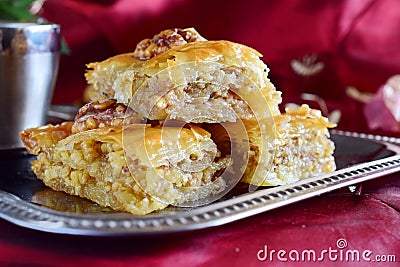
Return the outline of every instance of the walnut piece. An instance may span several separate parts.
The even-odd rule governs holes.
[[[113,99],[103,102],[92,102],[88,103],[81,107],[75,117],[74,122],[72,126],[72,133],[76,133],[84,131],[98,128],[102,128],[111,126],[118,127],[136,122],[139,120],[134,114],[132,110],[124,104],[118,103]]]
[[[206,41],[206,39],[199,34],[196,30],[192,28],[184,29],[174,28],[176,29],[168,29],[163,31],[156,35],[151,39],[144,39],[138,43],[134,52],[134,57],[140,60],[147,60],[170,49],[171,47],[178,46],[191,42]]]

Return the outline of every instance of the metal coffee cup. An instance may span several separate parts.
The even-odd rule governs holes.
[[[0,22],[0,149],[4,149],[18,147],[22,146],[19,135],[19,132],[25,129],[42,125],[46,123],[46,116],[47,110],[50,104],[58,72],[60,53],[60,29],[59,25],[53,24],[48,24],[4,22]]]

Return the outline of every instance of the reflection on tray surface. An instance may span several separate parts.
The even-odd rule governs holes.
[[[62,192],[53,190],[49,188],[44,189],[39,191],[34,194],[31,200],[32,203],[38,204],[54,210],[65,212],[82,214],[85,213],[93,213],[108,212],[112,212],[112,209],[102,207],[95,203],[89,200],[85,199]]]

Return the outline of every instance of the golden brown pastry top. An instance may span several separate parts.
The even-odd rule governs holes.
[[[247,64],[252,63],[258,66],[262,66],[261,71],[267,72],[268,70],[264,63],[260,60],[261,55],[257,50],[242,44],[224,40],[212,41],[208,41],[188,43],[170,48],[169,50],[140,64],[139,69],[145,73],[150,75],[157,71],[157,70],[188,62],[216,62],[230,66],[247,67],[252,67]]]
[[[286,108],[285,113],[281,115],[274,118],[277,128],[278,133],[286,132],[291,131],[292,134],[296,133],[300,135],[302,134],[301,129],[308,128],[316,128],[320,130],[322,134],[329,135],[328,128],[332,128],[337,125],[331,122],[327,118],[323,116],[320,110],[312,109],[308,105],[304,104],[299,107],[295,108]],[[291,129],[286,130],[287,127],[290,127]]]
[[[35,128],[26,129],[20,133],[20,137],[26,148],[29,153],[36,155],[40,152],[45,151],[52,148],[60,141],[71,135],[71,130],[73,123],[72,121],[68,121],[57,125],[51,125],[51,124]]]
[[[207,61],[211,63],[214,62],[224,64],[231,66],[244,67],[259,67],[259,71],[267,73],[269,70],[265,64],[260,60],[261,54],[256,50],[245,45],[224,40],[218,41],[208,41],[188,43],[172,47],[163,53],[156,56],[146,61],[142,61],[136,58],[134,53],[124,53],[109,58],[101,62],[94,62],[87,64],[88,70],[85,76],[90,84],[95,82],[91,81],[93,70],[97,71],[101,70],[106,71],[112,71],[116,70],[125,71],[129,70],[147,75],[151,75],[163,69],[184,63],[193,62],[202,62]],[[96,79],[101,79],[101,77],[92,77]]]
[[[139,42],[133,52],[119,54],[111,57],[101,62],[93,62],[87,64],[89,74],[85,75],[90,84],[90,69],[97,69],[104,67],[108,67],[110,70],[128,68],[133,65],[137,64],[141,65],[141,61],[145,61],[166,51],[175,46],[180,46],[192,42],[206,41],[206,39],[199,34],[194,28],[180,29],[177,28],[173,29],[168,29],[157,34],[151,39],[147,38]]]

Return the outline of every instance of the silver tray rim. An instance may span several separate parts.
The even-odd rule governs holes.
[[[300,180],[294,183],[255,191],[201,207],[167,214],[160,214],[139,216],[123,213],[77,214],[57,211],[25,201],[13,194],[0,190],[0,218],[20,226],[31,229],[46,232],[61,234],[91,236],[144,236],[183,232],[219,226],[307,199],[339,189],[370,180],[400,171],[400,138],[336,130],[331,130],[332,134],[354,137],[385,144],[395,155],[380,159],[347,167],[331,173]]]

